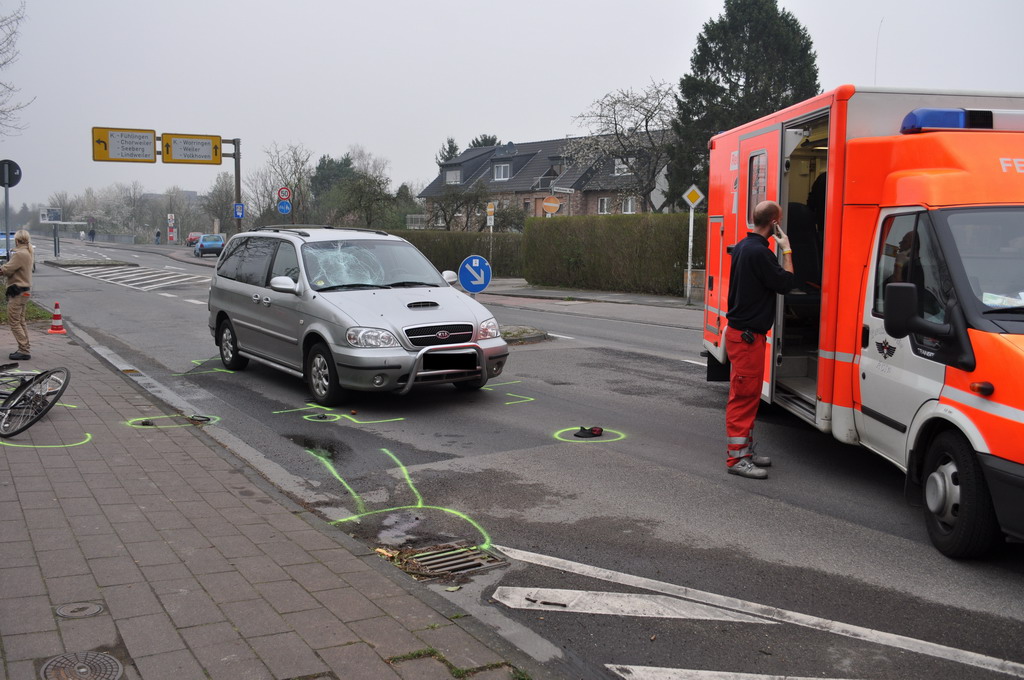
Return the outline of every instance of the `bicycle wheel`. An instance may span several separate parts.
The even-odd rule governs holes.
[[[10,437],[23,432],[44,416],[58,400],[67,387],[70,379],[70,372],[65,367],[47,370],[34,376],[15,390],[0,407],[0,437]]]

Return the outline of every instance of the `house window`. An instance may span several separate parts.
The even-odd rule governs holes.
[[[507,181],[510,177],[510,164],[504,163],[500,164],[493,165],[493,179],[496,181]]]
[[[527,215],[531,214],[532,208],[532,202],[529,200],[523,200],[523,210]]]
[[[445,173],[445,184],[461,184],[461,169],[457,169],[455,170],[447,170]]]
[[[598,199],[598,214],[610,214],[610,199],[607,197],[602,197]]]
[[[628,197],[623,200],[622,206],[622,210],[623,214],[634,214],[636,211],[636,197]]]
[[[628,165],[634,163],[634,159],[630,157],[631,158],[619,158],[615,159],[615,164],[613,174],[617,176],[634,174]]]

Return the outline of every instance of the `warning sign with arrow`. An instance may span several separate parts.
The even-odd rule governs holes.
[[[162,133],[161,137],[162,163],[209,164],[221,165],[222,161],[221,140],[220,136]]]

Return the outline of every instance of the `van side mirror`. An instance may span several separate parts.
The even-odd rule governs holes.
[[[276,276],[271,279],[269,284],[271,289],[277,292],[288,293],[295,295],[299,295],[299,285],[287,276]]]
[[[458,280],[458,275],[453,271],[449,270],[445,270],[442,274],[443,279],[451,285],[455,284]]]
[[[885,288],[884,323],[885,332],[895,338],[903,338],[913,333],[920,334],[935,338],[949,338],[954,335],[950,324],[939,324],[925,320],[918,312],[918,293],[917,286],[912,283],[888,283]]]

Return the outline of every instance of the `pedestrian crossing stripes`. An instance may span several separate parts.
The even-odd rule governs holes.
[[[201,285],[209,285],[210,276],[195,275],[164,269],[155,269],[135,266],[119,265],[104,266],[67,264],[60,268],[71,273],[138,290],[149,291],[174,286]]]

